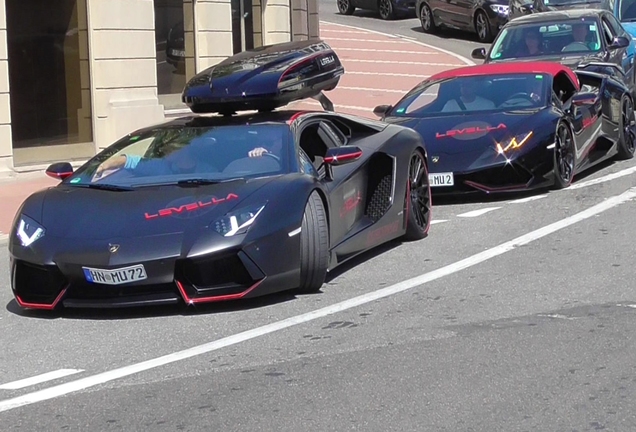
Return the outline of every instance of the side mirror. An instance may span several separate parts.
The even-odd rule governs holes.
[[[475,59],[479,59],[484,60],[486,59],[486,49],[484,48],[475,48],[471,53],[471,57]]]
[[[379,105],[374,108],[373,112],[376,116],[380,117],[384,117],[391,109],[393,107],[390,105]]]
[[[630,44],[630,40],[626,37],[622,36],[619,36],[614,38],[613,42],[610,44],[609,48],[612,49],[616,49],[628,47]]]
[[[72,175],[74,170],[71,164],[67,162],[58,162],[60,163],[55,163],[49,166],[45,171],[47,175],[51,177],[59,180],[63,180]]]
[[[571,102],[575,106],[592,105],[596,102],[598,98],[598,94],[593,92],[586,92],[582,93],[579,93],[573,96]]]

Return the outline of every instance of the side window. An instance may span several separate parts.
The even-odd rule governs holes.
[[[603,34],[606,44],[606,45],[610,45],[613,41],[614,37],[614,35],[606,19],[602,19]]]
[[[305,152],[301,148],[299,151],[299,165],[302,173],[312,175],[318,177],[318,173],[316,169]]]
[[[614,15],[608,14],[604,18],[607,19],[609,25],[614,35],[619,36],[623,36],[625,33],[624,29],[620,23]]]
[[[346,145],[347,139],[343,132],[328,121],[321,121],[318,128],[318,134],[329,147]],[[331,140],[332,144],[328,142]]]

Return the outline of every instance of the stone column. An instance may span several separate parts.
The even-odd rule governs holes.
[[[199,72],[222,61],[226,58],[233,55],[232,46],[232,34],[231,7],[230,0],[197,0],[194,4],[194,11],[195,25],[194,30],[196,39],[195,43],[196,53],[197,71]]]
[[[9,91],[9,79],[8,62],[5,0],[0,0],[0,177],[5,173],[11,172],[13,167],[12,157],[13,151],[12,146],[11,117]]]
[[[263,20],[262,24],[263,38],[263,43],[266,45],[292,41],[292,28],[291,7],[290,0],[261,0],[263,11]]]
[[[89,51],[90,55],[94,121],[94,138],[96,146],[100,149],[138,128],[145,127],[164,120],[163,106],[158,104],[153,0],[88,0]]]

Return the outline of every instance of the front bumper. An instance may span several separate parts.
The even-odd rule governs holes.
[[[486,168],[464,172],[454,173],[454,186],[431,187],[433,196],[439,196],[484,193],[489,194],[521,192],[548,187],[554,183],[552,169],[547,163],[533,169],[526,168],[523,164],[514,161],[510,163],[504,163]]]
[[[202,253],[172,256],[166,255],[143,260],[128,259],[109,265],[92,263],[90,253],[62,253],[57,250],[52,260],[34,259],[32,250],[22,256],[11,255],[11,286],[16,301],[22,308],[53,310],[59,307],[96,308],[114,308],[177,304],[182,303],[189,305],[242,299],[264,295],[297,287],[300,279],[298,252],[289,259],[275,261],[269,257],[276,257],[282,253],[286,255],[299,248],[299,235],[291,238],[285,234],[275,234],[264,240],[245,245],[240,242],[224,248],[205,247]],[[148,278],[141,281],[112,285],[87,281],[83,266],[110,270],[143,263]]]

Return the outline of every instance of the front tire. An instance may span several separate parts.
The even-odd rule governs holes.
[[[352,4],[351,0],[337,0],[337,4],[340,14],[347,15],[352,15],[356,9]]]
[[[409,165],[407,191],[405,207],[406,215],[406,232],[404,236],[405,240],[411,241],[423,239],[427,236],[430,227],[432,208],[432,203],[430,186],[426,162],[423,153],[417,148],[412,154],[409,161]]]
[[[573,136],[569,127],[564,122],[560,122],[557,127],[555,139],[555,146],[553,155],[554,165],[555,184],[554,185],[555,189],[560,189],[567,188],[571,183],[574,176],[575,164],[575,152]]]
[[[380,16],[383,20],[391,20],[395,18],[395,14],[392,3],[392,0],[378,0],[378,8]]]
[[[636,146],[636,123],[633,103],[631,98],[627,95],[624,95],[621,101],[621,114],[619,126],[618,152],[617,157],[623,160],[630,159],[634,157]]]
[[[486,14],[480,9],[476,14],[474,24],[477,35],[480,42],[485,43],[490,43],[494,40],[493,36],[490,23],[488,18]]]
[[[314,191],[309,197],[305,209],[301,226],[300,241],[300,285],[297,291],[304,294],[318,292],[324,283],[328,267],[329,247],[329,241],[327,215],[324,204],[318,192]]]
[[[420,12],[420,21],[423,32],[430,34],[437,33],[438,29],[435,23],[432,11],[427,3],[423,3]]]

